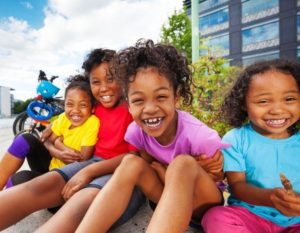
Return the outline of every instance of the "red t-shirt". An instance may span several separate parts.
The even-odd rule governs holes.
[[[128,125],[132,122],[133,119],[128,110],[128,106],[124,103],[119,105],[114,108],[104,108],[101,104],[97,104],[95,110],[95,114],[100,120],[100,128],[98,134],[98,140],[95,146],[95,156],[100,157],[104,159],[109,159],[122,154],[126,153],[130,151],[136,151],[137,149],[125,141],[124,138]]]

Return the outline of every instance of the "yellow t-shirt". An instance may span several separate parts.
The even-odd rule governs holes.
[[[66,116],[63,112],[53,123],[51,129],[53,133],[57,136],[63,136],[63,144],[68,147],[72,148],[80,152],[82,146],[93,146],[96,144],[100,122],[98,118],[94,115],[92,115],[80,126],[70,129],[71,124],[70,120]],[[53,156],[49,167],[49,171],[55,168],[59,168],[65,165],[62,161],[54,157]]]

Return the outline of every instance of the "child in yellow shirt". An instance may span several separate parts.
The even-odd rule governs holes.
[[[77,161],[82,161],[90,158],[93,153],[95,145],[97,141],[97,137],[99,126],[99,120],[96,116],[92,115],[94,100],[89,83],[86,78],[80,75],[76,75],[68,80],[69,84],[65,92],[65,112],[59,115],[51,127],[52,134],[44,143],[31,134],[27,133],[23,134],[17,136],[3,157],[0,163],[0,190],[4,189],[5,183],[9,187],[15,183],[9,177],[17,171],[22,165],[26,157],[32,171],[25,171],[17,176],[22,178],[23,182],[33,178],[55,168],[59,168],[67,164]],[[20,183],[18,180],[16,183]]]

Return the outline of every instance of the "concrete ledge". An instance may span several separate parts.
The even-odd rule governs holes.
[[[146,229],[152,215],[152,211],[148,205],[149,204],[145,204],[133,218],[123,225],[109,232],[112,233],[143,233]],[[30,215],[21,221],[1,232],[3,233],[31,233],[35,230],[45,222],[53,215],[46,210],[42,210],[34,213]],[[195,233],[200,231],[192,228],[188,228],[186,233]]]

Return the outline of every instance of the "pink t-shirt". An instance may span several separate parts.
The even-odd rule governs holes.
[[[228,144],[222,143],[221,139],[216,131],[210,128],[202,122],[190,114],[186,112],[182,111],[177,111],[178,115],[178,120],[176,136],[172,142],[168,145],[161,145],[155,138],[148,135],[134,122],[130,124],[125,135],[125,140],[139,149],[144,150],[153,157],[160,162],[164,164],[168,164],[177,156],[181,154],[188,154],[194,156],[198,156],[202,154],[206,154],[208,156],[213,156],[217,150],[230,146]]]

